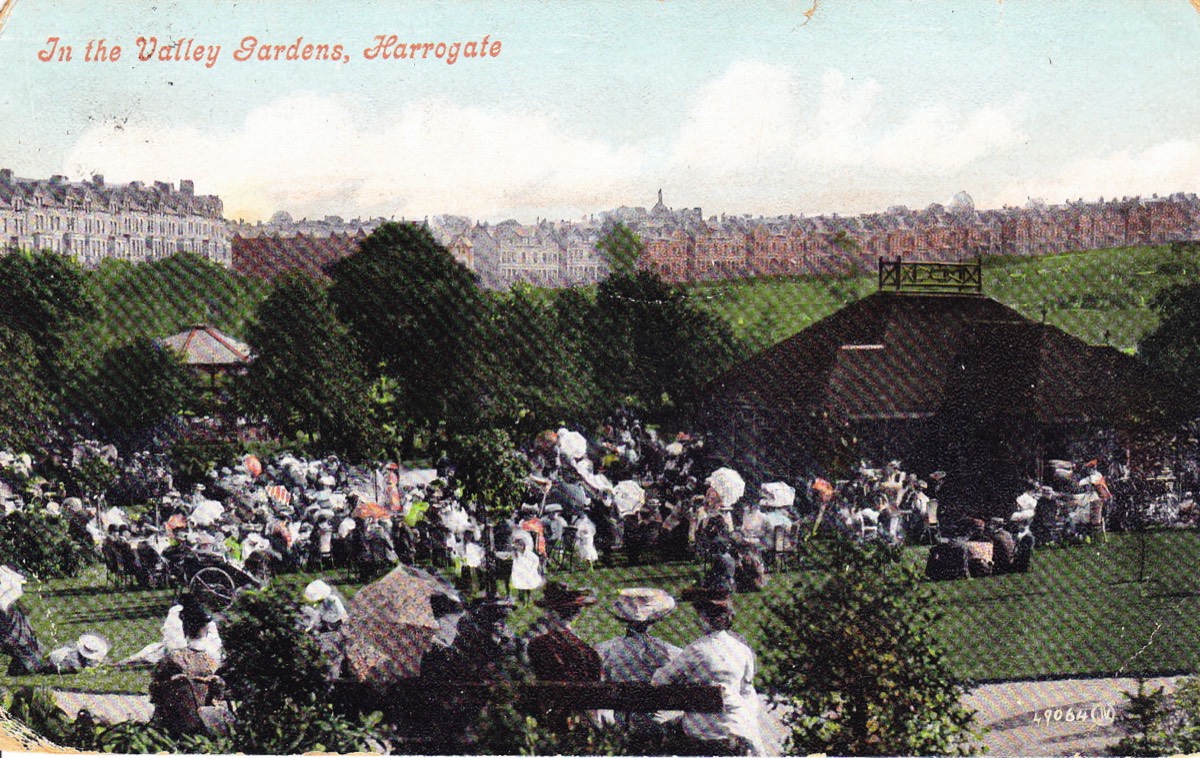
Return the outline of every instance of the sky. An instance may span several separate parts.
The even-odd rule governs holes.
[[[15,2],[0,34],[0,165],[24,177],[103,175],[110,182],[194,179],[197,192],[221,196],[227,218],[256,221],[284,209],[296,218],[461,215],[483,220],[573,219],[623,205],[651,206],[660,187],[667,205],[715,214],[852,214],[941,203],[966,190],[980,207],[1200,191],[1200,12],[1187,0],[893,2],[848,0],[729,2],[654,0],[484,2],[153,0],[149,2],[9,0]],[[342,45],[342,60],[257,60],[262,45],[293,45]],[[421,45],[424,59],[369,57],[378,36]],[[85,45],[92,39],[123,48],[119,61],[84,61]],[[159,60],[160,52],[194,51],[204,45],[200,60]],[[249,36],[258,41],[247,61],[235,58]],[[487,56],[466,57],[487,35]],[[38,58],[59,37],[52,60]],[[63,45],[71,45],[71,61],[58,59]]]

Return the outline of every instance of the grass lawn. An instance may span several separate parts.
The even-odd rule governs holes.
[[[935,602],[944,614],[938,632],[952,669],[962,680],[981,680],[1194,671],[1200,668],[1200,632],[1193,620],[1200,617],[1200,535],[1190,531],[1111,535],[1107,543],[1037,550],[1028,574],[929,584]],[[102,570],[93,569],[78,579],[28,586],[24,604],[45,647],[71,642],[85,629],[103,633],[114,643],[110,660],[119,660],[160,637],[160,626],[171,600],[171,593],[118,590],[105,586]],[[595,643],[622,632],[620,624],[605,611],[619,587],[642,585],[661,587],[675,593],[699,579],[699,567],[688,563],[659,563],[647,566],[610,568],[565,575],[568,584],[595,588],[602,602],[584,613],[574,627],[586,641]],[[41,684],[82,690],[145,692],[149,676],[145,671],[115,671],[106,667],[72,676],[0,677],[0,685]],[[775,576],[764,594],[738,596],[735,626],[757,650],[762,650],[762,627],[770,620],[765,606],[772,595],[787,591],[789,576]],[[656,634],[681,646],[699,634],[699,621],[690,607],[683,603],[678,611],[656,626]],[[540,612],[531,606],[517,609],[512,618],[513,630],[523,631]],[[357,588],[348,575],[338,573],[330,577],[349,598]],[[904,560],[923,565],[928,548],[910,548]],[[297,575],[281,578],[299,588],[316,575]],[[1138,555],[1145,543],[1144,581],[1138,582]]]
[[[1167,246],[1113,248],[1037,257],[1009,257],[984,260],[983,293],[1014,308],[1030,319],[1041,320],[1043,308],[1048,322],[1092,344],[1109,344],[1124,350],[1133,350],[1141,338],[1159,323],[1149,305],[1156,293],[1173,285],[1193,281],[1200,270],[1200,253],[1176,254]],[[877,290],[877,275],[873,272],[850,277],[797,277],[736,280],[690,285],[689,291],[698,304],[728,320],[737,335],[747,339],[756,350],[770,346],[850,303]]]

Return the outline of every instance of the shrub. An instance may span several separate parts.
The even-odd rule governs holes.
[[[95,559],[95,551],[93,546],[82,541],[81,537],[61,518],[50,515],[39,509],[27,509],[14,512],[0,519],[0,552],[6,562],[13,563],[27,575],[41,579],[72,577]]]
[[[928,590],[915,567],[904,566],[890,548],[835,539],[824,571],[807,573],[768,607],[774,618],[765,630],[767,642],[763,670],[767,690],[783,697],[792,708],[783,719],[791,731],[792,751],[803,753],[824,752],[845,755],[914,754],[972,754],[977,752],[974,713],[959,703],[964,690],[953,678],[932,633],[938,615],[933,610]]]
[[[262,590],[246,592],[237,599],[222,631],[226,652],[226,664],[222,671],[237,717],[232,733],[232,750],[254,754],[294,754],[311,751],[343,753],[370,750],[382,718],[378,712],[359,717],[357,721],[335,712],[327,697],[328,686],[325,677],[327,666],[315,639],[301,630],[297,623],[296,587],[278,580]]]
[[[1175,754],[1195,754],[1200,752],[1200,679],[1192,677],[1182,682],[1172,695],[1166,695],[1163,688],[1148,688],[1144,679],[1138,678],[1138,688],[1135,693],[1123,692],[1126,702],[1118,722],[1125,736],[1110,749],[1114,754],[1133,756],[1151,756]]]

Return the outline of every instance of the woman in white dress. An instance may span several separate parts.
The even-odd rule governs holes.
[[[514,552],[512,572],[509,585],[518,592],[518,597],[522,604],[529,604],[531,597],[532,590],[539,588],[543,582],[540,570],[540,560],[533,548],[532,536],[523,530],[515,533],[513,539]]]
[[[593,568],[595,562],[600,558],[594,543],[596,532],[595,524],[585,515],[581,515],[574,523],[576,531],[575,549],[578,558],[586,563],[590,572]]]

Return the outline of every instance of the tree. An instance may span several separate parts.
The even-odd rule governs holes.
[[[194,406],[199,394],[198,380],[176,353],[147,337],[139,337],[126,344],[107,351],[94,372],[88,378],[87,387],[77,392],[75,396],[85,398],[88,403],[87,411],[110,433],[126,438],[160,425],[182,411]]]
[[[500,420],[514,430],[530,433],[572,422],[585,422],[594,416],[598,392],[584,350],[582,332],[571,328],[568,320],[581,316],[586,319],[592,305],[583,297],[575,298],[576,290],[545,291],[517,283],[507,292],[493,295],[493,317],[487,343],[497,357],[497,372],[491,383],[499,401],[512,409]]]
[[[435,240],[427,228],[411,224],[386,223],[361,242],[358,252],[332,265],[330,296],[338,315],[360,343],[369,369],[395,378],[400,402],[413,433],[440,433],[444,423],[451,431],[477,428],[480,418],[488,416],[490,367],[482,341],[482,321],[487,314],[486,303],[472,274]]]
[[[38,362],[33,340],[26,334],[0,325],[0,381],[5,389],[0,394],[0,449],[17,450],[29,450],[46,438],[52,408],[46,397],[38,371]]]
[[[516,450],[508,433],[500,429],[488,429],[474,434],[457,435],[449,441],[447,455],[454,467],[454,477],[462,486],[462,499],[477,517],[480,523],[489,525],[485,535],[487,586],[489,595],[495,592],[495,569],[493,536],[490,525],[508,522],[521,504],[526,491],[526,480],[529,470],[529,461]]]
[[[840,539],[833,542],[824,571],[805,572],[790,591],[783,592],[770,604],[771,621],[766,628],[767,650],[763,657],[767,689],[784,697],[792,709],[784,718],[791,731],[792,752],[851,755],[918,754],[969,754],[975,751],[974,713],[959,703],[964,691],[951,674],[933,633],[938,616],[916,567],[904,565],[890,548]]]
[[[289,436],[312,435],[314,449],[339,453],[355,458],[368,454],[368,385],[358,348],[345,326],[338,321],[323,287],[309,275],[293,271],[281,277],[258,309],[257,319],[247,337],[256,355],[237,391],[245,408],[266,416],[277,431]]]
[[[179,253],[164,259],[137,263],[114,259],[103,259],[98,268],[88,273],[88,289],[100,315],[76,336],[77,350],[89,354],[96,352],[97,344],[105,348],[126,343],[139,336],[159,337],[176,333],[199,323],[209,324],[230,334],[243,334],[255,311],[270,289],[264,280],[249,276],[242,276],[223,266],[193,253]]]
[[[96,316],[95,305],[87,295],[85,273],[72,258],[48,251],[34,253],[18,251],[0,257],[0,290],[4,295],[0,300],[0,325],[27,334],[32,340],[39,363],[39,373],[45,386],[57,394],[62,386],[62,379],[69,371],[64,350],[68,335]]]
[[[609,266],[610,273],[618,275],[631,275],[637,270],[637,266],[644,253],[644,244],[638,235],[626,225],[618,222],[610,227],[595,245]]]
[[[1159,292],[1151,302],[1151,307],[1159,314],[1160,324],[1141,339],[1138,348],[1139,354],[1150,366],[1174,375],[1193,386],[1200,377],[1200,283],[1186,283]]]
[[[729,366],[739,349],[729,325],[694,305],[682,290],[667,283],[657,273],[638,271],[631,273],[613,273],[600,283],[596,297],[590,349],[596,380],[609,405],[631,405],[644,411],[652,418],[661,417],[693,402],[705,383]]]

